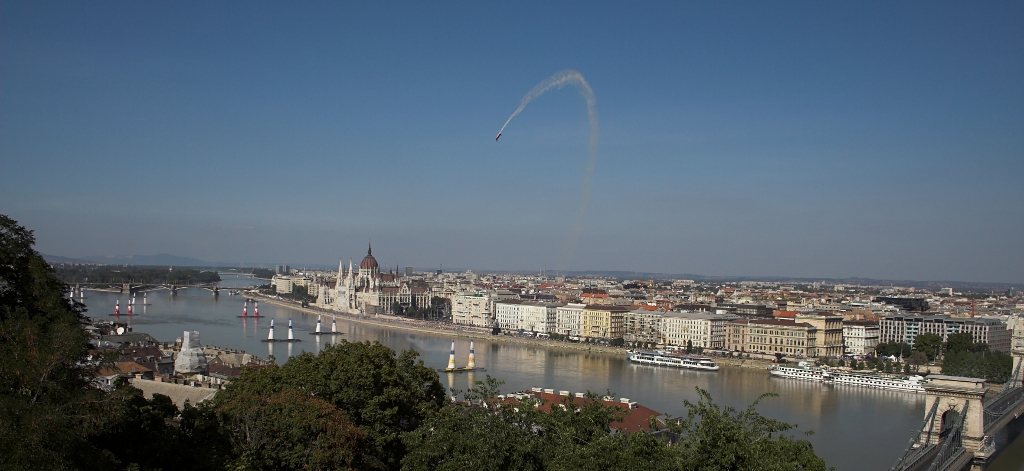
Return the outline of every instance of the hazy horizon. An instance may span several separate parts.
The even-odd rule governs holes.
[[[1024,3],[965,4],[928,2],[835,4],[822,3],[494,4],[248,4],[46,3],[11,1],[0,4],[0,210],[35,232],[39,252],[70,257],[169,253],[208,261],[261,260],[328,265],[364,256],[369,239],[381,265],[477,267],[488,270],[604,270],[732,276],[765,276],[1024,283],[1024,87]],[[550,91],[530,103],[495,143],[494,136],[527,91],[554,73],[569,68],[579,71],[593,89],[600,126],[592,199],[576,249],[565,248],[580,207],[590,131],[585,100],[570,87]]]

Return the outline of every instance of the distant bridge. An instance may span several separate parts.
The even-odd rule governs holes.
[[[160,290],[167,290],[176,295],[178,290],[192,288],[205,289],[211,291],[215,296],[220,294],[221,291],[227,291],[235,293],[254,289],[258,286],[242,287],[222,287],[214,283],[161,284],[107,283],[75,283],[74,290],[80,293],[82,289],[88,289],[94,291],[120,293],[124,293],[130,296],[134,295],[139,292],[155,291]]]
[[[967,469],[974,471],[983,471],[997,452],[994,436],[1010,423],[1024,414],[1024,370],[1024,329],[1017,328],[1014,333],[1011,353],[1013,357],[1012,374],[999,393],[985,399],[987,390],[982,379],[935,375],[929,376],[929,382],[925,386],[926,394],[925,417],[920,429],[914,433],[904,454],[890,471],[959,471]]]

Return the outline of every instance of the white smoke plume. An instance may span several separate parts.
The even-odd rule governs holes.
[[[574,85],[586,101],[589,122],[591,131],[589,142],[589,157],[584,176],[583,193],[578,216],[573,228],[567,239],[562,266],[568,269],[573,259],[577,242],[584,228],[591,192],[597,153],[598,141],[598,119],[596,107],[596,98],[590,86],[582,75],[574,70],[568,69],[559,72],[538,84],[523,97],[518,107],[511,115],[500,129],[498,135],[500,137],[506,126],[533,100],[549,90],[560,88],[568,84]]]

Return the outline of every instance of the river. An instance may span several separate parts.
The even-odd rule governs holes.
[[[924,395],[853,387],[835,387],[794,380],[772,378],[763,370],[724,366],[717,372],[700,372],[633,365],[624,356],[492,341],[486,335],[474,340],[477,366],[487,369],[485,373],[439,374],[443,384],[463,390],[486,374],[504,381],[503,393],[538,387],[575,392],[608,391],[664,413],[685,415],[684,399],[697,401],[696,386],[708,390],[716,403],[743,409],[764,393],[777,393],[780,397],[763,399],[758,409],[763,415],[799,425],[798,431],[814,430],[809,437],[817,454],[841,470],[886,470],[897,460],[923,419]],[[318,317],[290,308],[266,303],[259,305],[260,319],[240,319],[245,298],[222,292],[219,297],[204,289],[182,289],[173,298],[167,290],[150,291],[144,298],[138,294],[130,324],[136,332],[149,333],[160,341],[174,341],[185,330],[198,330],[202,344],[245,350],[263,358],[272,354],[279,363],[304,351],[317,352],[332,340],[332,336],[313,336]],[[411,348],[419,352],[427,367],[445,368],[451,341],[456,340],[457,365],[465,366],[470,339],[389,329],[338,318],[339,339],[353,341],[377,341],[397,351]],[[995,471],[1024,471],[1024,438],[1018,431],[996,438],[1011,445],[988,469]],[[120,300],[122,313],[126,313],[127,295],[87,290],[85,302],[91,317],[112,319],[115,300]],[[275,338],[286,338],[289,319],[293,320],[296,343],[264,343],[271,318],[275,323]],[[222,287],[253,285],[252,278],[222,274]],[[330,317],[323,322],[323,331],[331,330]],[[250,303],[247,310],[251,317],[254,306]]]

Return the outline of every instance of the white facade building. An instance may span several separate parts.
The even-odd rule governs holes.
[[[694,347],[721,349],[725,348],[726,338],[726,324],[739,316],[727,314],[716,314],[705,312],[665,312],[661,319],[664,344],[681,347],[685,347],[688,341]]]
[[[843,336],[845,355],[863,355],[874,353],[875,349],[879,342],[880,334],[880,329],[879,324],[869,321],[843,321]]]
[[[578,338],[581,334],[582,316],[586,304],[578,303],[570,303],[556,308],[556,323],[555,332],[560,334]]]
[[[563,305],[556,303],[551,303],[507,300],[494,303],[495,308],[494,317],[496,326],[504,330],[520,330],[541,333],[556,333],[557,308]]]
[[[493,303],[493,299],[489,296],[482,294],[461,294],[453,297],[452,304],[452,321],[456,324],[489,327],[494,325],[494,318],[491,311]]]

